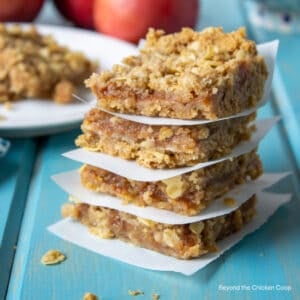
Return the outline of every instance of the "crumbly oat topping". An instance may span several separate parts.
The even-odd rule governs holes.
[[[34,26],[24,29],[18,25],[6,26],[0,23],[0,102],[17,99],[37,97],[44,98],[52,98],[59,103],[69,103],[72,99],[71,94],[77,86],[95,70],[97,65],[85,57],[82,53],[69,50],[68,48],[60,45],[49,35],[43,35],[39,33]]]
[[[244,59],[251,58],[257,55],[255,43],[245,39],[246,34],[244,28],[228,34],[225,34],[221,28],[209,28],[199,33],[185,27],[181,32],[165,36],[163,30],[158,30],[150,29],[147,35],[145,47],[143,47],[139,56],[131,56],[126,58],[123,65],[115,65],[112,71],[106,71],[100,74],[99,87],[109,81],[113,82],[117,85],[127,84],[133,87],[150,91],[155,90],[175,91],[185,89],[190,90],[195,92],[203,86],[214,86],[213,81],[219,80],[215,75],[213,80],[209,75],[211,74],[222,73],[229,69],[231,64],[234,64],[242,58]],[[197,77],[202,76],[202,83]],[[87,84],[90,85],[90,80],[87,80]]]
[[[98,297],[96,295],[89,292],[85,293],[85,294],[83,298],[83,300],[98,300]]]
[[[66,257],[61,251],[57,250],[48,250],[43,256],[41,260],[41,263],[45,265],[49,265],[58,264],[65,260],[66,258]]]
[[[137,296],[142,295],[145,293],[143,291],[139,290],[128,290],[128,295],[133,296]]]
[[[241,28],[234,32],[226,33],[220,28],[211,27],[199,32],[184,27],[181,32],[165,35],[163,31],[150,29],[147,35],[145,46],[140,51],[139,56],[131,56],[124,59],[123,64],[115,65],[111,71],[106,71],[99,74],[94,74],[86,81],[86,85],[91,88],[98,98],[100,105],[108,109],[121,112],[134,113],[153,116],[160,116],[191,119],[203,117],[211,119],[236,113],[247,107],[254,106],[262,95],[264,85],[267,75],[267,70],[263,58],[257,54],[255,42],[246,39],[245,29]]]

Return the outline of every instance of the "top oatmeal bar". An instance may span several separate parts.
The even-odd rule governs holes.
[[[145,45],[137,56],[131,56],[124,59],[123,64],[115,65],[111,71],[106,71],[99,74],[93,74],[86,82],[98,99],[98,104],[106,109],[123,113],[136,114],[184,119],[215,119],[236,114],[248,108],[255,106],[262,96],[267,75],[267,69],[263,57],[259,56],[254,42],[246,39],[245,29],[241,28],[231,33],[224,33],[222,29],[210,27],[200,32],[196,32],[188,28],[183,28],[181,32],[167,35],[161,30],[150,29],[147,35]]]
[[[31,27],[24,29],[18,25],[6,26],[0,23],[0,102],[24,98],[36,97],[47,98],[52,98],[59,103],[66,103],[71,101],[76,86],[82,84],[85,79],[97,68],[96,64],[85,57],[82,53],[71,51],[66,47],[60,46],[52,37],[38,33],[35,27]]]

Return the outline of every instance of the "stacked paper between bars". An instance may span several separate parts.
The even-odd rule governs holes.
[[[111,149],[113,138],[108,136],[108,144],[94,142],[92,134],[79,142],[87,149],[77,149],[64,154],[68,158],[79,161],[85,164],[80,170],[74,170],[52,176],[54,181],[72,197],[74,204],[65,208],[71,217],[49,227],[50,231],[64,239],[103,255],[145,268],[164,271],[174,271],[189,275],[202,268],[240,240],[247,234],[260,227],[278,207],[289,200],[289,195],[277,195],[262,191],[288,175],[286,174],[261,174],[261,166],[256,150],[260,141],[272,128],[279,118],[253,120],[252,113],[260,106],[265,104],[269,94],[278,44],[276,41],[258,46],[258,51],[265,59],[269,75],[265,85],[264,94],[258,106],[229,117],[216,120],[185,120],[165,118],[157,118],[108,112],[99,108],[89,114],[91,122],[98,122],[97,118],[101,118],[101,126],[111,125],[111,121],[124,127],[129,132],[131,127],[154,135],[158,132],[157,140],[168,138],[170,130],[179,135],[187,129],[195,135],[195,131],[204,138],[207,132],[215,131],[219,139],[229,125],[229,133],[239,126],[243,129],[236,130],[237,141],[227,146],[230,150],[222,149],[222,144],[212,140],[220,150],[203,153],[203,161],[193,162],[193,157],[186,154],[175,159],[162,159],[155,153],[136,152],[135,160],[129,160],[127,145],[118,150],[119,158]],[[252,137],[243,139],[243,135]],[[188,162],[186,167],[182,161]],[[183,148],[189,147],[188,142]],[[169,149],[173,146],[170,142]]]

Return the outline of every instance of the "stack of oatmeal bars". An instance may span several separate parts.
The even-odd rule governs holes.
[[[82,127],[83,134],[77,138],[76,144],[89,151],[105,153],[111,156],[134,161],[145,168],[158,169],[180,168],[190,166],[220,158],[231,153],[235,147],[250,139],[255,129],[253,122],[256,117],[255,112],[244,115],[235,116],[257,106],[263,95],[268,72],[263,56],[258,55],[255,43],[246,38],[244,28],[227,34],[220,28],[208,28],[199,33],[185,27],[181,32],[169,35],[159,30],[149,30],[145,44],[138,55],[125,58],[122,64],[115,65],[112,70],[92,75],[86,82],[98,99],[97,105],[86,114]],[[124,206],[128,203],[142,207],[154,207],[181,215],[194,216],[204,212],[217,199],[236,187],[259,177],[262,173],[262,165],[255,149],[247,153],[170,178],[154,181],[138,181],[86,163],[80,170],[81,184],[87,189],[100,194],[108,194],[123,200]],[[64,216],[70,216],[88,227],[90,232],[102,238],[116,238],[135,245],[182,259],[194,258],[218,250],[217,242],[240,229],[255,216],[255,193],[239,207],[228,214],[188,224],[164,224],[110,208],[92,205],[79,201],[63,205],[62,212]],[[178,120],[178,124],[157,125],[142,123],[124,118],[125,114]],[[207,120],[195,125],[181,125],[180,120]],[[226,199],[229,205],[235,199]]]

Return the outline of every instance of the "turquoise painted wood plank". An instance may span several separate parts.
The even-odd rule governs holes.
[[[60,240],[46,231],[48,225],[60,219],[60,205],[67,200],[67,195],[58,188],[49,178],[52,174],[76,167],[79,165],[60,156],[62,152],[71,149],[76,132],[66,133],[50,138],[39,158],[39,171],[35,175],[31,186],[18,246],[7,299],[37,299],[42,296],[44,300],[51,299],[78,299],[87,291],[95,292],[103,299],[131,299],[127,294],[127,289],[142,289],[145,293],[148,300],[152,292],[158,292],[165,299],[214,299],[218,297],[222,299],[239,299],[241,294],[226,293],[218,290],[219,284],[229,285],[246,284],[282,284],[293,286],[292,293],[276,292],[269,294],[272,299],[292,299],[300,295],[299,289],[300,285],[299,278],[300,262],[297,254],[300,246],[300,237],[298,233],[300,222],[297,213],[300,209],[296,189],[293,185],[293,178],[288,178],[275,189],[284,192],[291,192],[295,195],[292,202],[279,210],[263,228],[246,238],[239,244],[216,261],[190,278],[177,274],[148,271],[130,266],[95,254]],[[282,139],[279,125],[277,126],[261,145],[260,152],[267,171],[284,171],[293,169],[292,164],[286,154],[286,146],[281,143]],[[40,258],[48,249],[61,249],[69,258],[59,266],[46,267],[40,264]],[[274,115],[270,106],[263,109],[262,115]],[[259,297],[267,294],[261,292],[254,291],[250,294]],[[247,298],[246,293],[242,296]]]
[[[229,0],[225,1],[213,0],[208,1],[200,1],[200,17],[197,25],[198,29],[202,29],[209,26],[218,26],[223,27],[225,31],[232,31],[237,29],[238,27],[245,26],[245,22],[243,17],[239,9],[240,5],[238,0]]]
[[[252,2],[248,0],[243,2],[243,13],[247,21],[247,25],[253,36],[257,41],[262,42],[275,39],[279,39],[280,43],[276,69],[274,76],[273,86],[274,96],[274,104],[276,105],[276,109],[284,119],[284,127],[285,133],[295,157],[298,174],[300,174],[300,117],[300,84],[299,86],[300,64],[299,54],[300,46],[300,35],[286,35],[264,30],[253,25],[249,19],[249,14],[247,13],[251,8]]]
[[[7,288],[15,250],[20,225],[27,196],[27,191],[29,184],[34,161],[35,147],[35,143],[31,140],[12,140],[10,150],[6,156],[0,160],[0,233],[0,264],[1,268],[0,275],[0,299],[3,299]]]
[[[19,230],[27,197],[27,190],[30,182],[32,170],[35,161],[36,147],[37,140],[21,139],[16,139],[11,141],[12,145],[8,155],[4,158],[0,159],[0,299],[4,299],[7,288],[16,247]],[[58,15],[54,15],[54,4],[48,0],[37,21],[41,23],[52,23],[66,25],[66,21]]]

